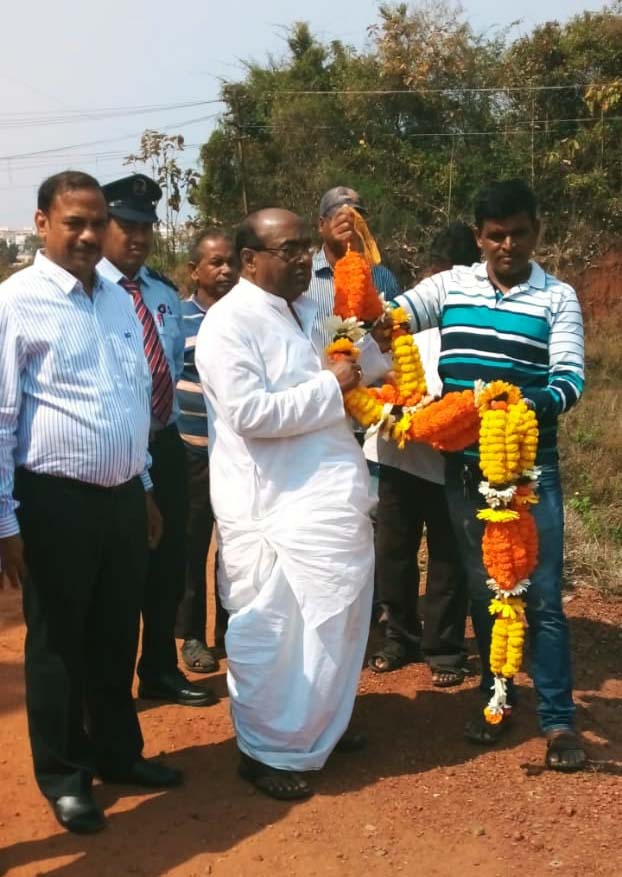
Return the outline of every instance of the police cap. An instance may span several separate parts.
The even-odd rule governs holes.
[[[162,195],[162,191],[159,185],[147,176],[143,174],[134,174],[114,181],[101,186],[108,205],[109,214],[114,217],[131,222],[158,222],[156,207]]]

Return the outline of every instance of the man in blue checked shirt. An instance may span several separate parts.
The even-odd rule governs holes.
[[[96,271],[107,222],[106,202],[98,182],[84,173],[68,171],[46,179],[39,189],[35,224],[44,246],[31,266],[14,274],[0,286],[0,561],[13,586],[23,585],[26,627],[25,664],[28,723],[36,780],[62,827],[81,834],[101,830],[106,822],[90,791],[93,778],[152,787],[174,786],[181,781],[180,771],[142,758],[143,741],[131,691],[148,546],[155,547],[161,534],[161,521],[150,492],[148,445],[151,381],[142,346],[142,331],[128,296]]]
[[[125,291],[143,326],[144,351],[152,374],[151,422],[149,449],[152,457],[151,475],[153,480],[155,500],[163,517],[163,535],[158,547],[151,552],[142,611],[143,623],[141,656],[138,664],[139,696],[191,706],[207,706],[217,700],[212,691],[190,682],[179,669],[174,631],[178,605],[184,589],[186,522],[188,505],[186,459],[177,424],[179,408],[175,393],[175,385],[183,369],[184,341],[180,303],[176,288],[168,279],[144,264],[152,248],[157,204],[162,195],[160,187],[144,174],[134,174],[103,186],[110,218],[104,239],[104,257],[97,268],[106,278]]]
[[[318,230],[322,240],[322,246],[313,257],[311,283],[304,296],[314,301],[318,309],[314,326],[314,338],[321,351],[333,340],[325,326],[326,320],[333,315],[335,292],[334,288],[333,271],[336,261],[344,255],[349,244],[354,249],[360,248],[360,242],[355,232],[351,207],[366,218],[367,210],[356,190],[343,186],[337,186],[325,192],[320,201]],[[368,338],[369,351],[362,349],[361,363],[366,381],[372,381],[387,371],[387,363],[380,356],[376,343]],[[393,273],[385,266],[381,264],[372,268],[373,281],[378,291],[389,301],[402,291]]]

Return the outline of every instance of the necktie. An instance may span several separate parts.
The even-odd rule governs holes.
[[[152,388],[151,413],[163,426],[167,424],[171,414],[173,401],[173,384],[171,375],[153,316],[147,307],[142,296],[138,280],[129,280],[124,277],[119,282],[132,296],[136,313],[143,326],[143,336],[144,350],[152,376]]]

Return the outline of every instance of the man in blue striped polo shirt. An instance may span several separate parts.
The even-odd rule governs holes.
[[[214,520],[210,501],[207,420],[206,406],[195,362],[196,337],[207,310],[237,283],[238,273],[231,241],[221,229],[215,228],[201,232],[194,244],[189,265],[196,288],[191,297],[181,303],[185,344],[183,371],[177,385],[177,396],[180,406],[179,429],[185,446],[188,472],[189,509],[187,529],[185,589],[178,611],[176,633],[183,639],[182,658],[187,667],[194,672],[210,673],[218,669],[218,662],[206,642],[207,603],[206,598],[206,564]],[[226,614],[220,605],[216,589],[216,644],[219,645],[224,633]]]
[[[477,240],[486,261],[433,275],[395,300],[411,314],[413,331],[439,325],[442,337],[439,370],[445,392],[472,387],[475,380],[505,380],[518,385],[537,412],[541,438],[536,463],[541,469],[538,504],[533,508],[539,537],[539,561],[526,596],[531,645],[531,670],[537,694],[540,725],[547,740],[546,766],[565,771],[581,769],[587,763],[583,746],[574,731],[570,648],[567,622],[562,609],[561,586],[563,556],[563,501],[558,467],[557,418],[579,400],[584,384],[582,315],[575,291],[530,260],[540,232],[535,195],[523,181],[512,180],[494,183],[480,192],[475,205]],[[482,523],[475,516],[482,502],[477,490],[481,477],[476,446],[447,457],[445,490],[469,581],[473,623],[483,668],[481,689],[489,697],[493,678],[488,666],[493,619],[488,610],[490,595],[481,554]],[[466,737],[473,742],[490,745],[506,729],[509,715],[498,726],[487,725],[481,713],[478,719],[467,724]]]

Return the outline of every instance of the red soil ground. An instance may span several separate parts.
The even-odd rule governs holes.
[[[574,278],[574,284],[579,292],[584,315],[587,320],[611,317],[612,312],[619,314],[622,303],[622,248],[613,248],[598,258]]]
[[[112,877],[142,875],[274,877],[278,875],[389,875],[397,872],[428,877],[475,875],[482,877],[538,877],[558,873],[568,877],[621,877],[620,827],[622,819],[622,601],[605,600],[593,591],[577,590],[567,604],[574,640],[579,725],[588,743],[593,766],[581,775],[561,776],[542,770],[543,745],[535,724],[533,692],[527,676],[522,676],[523,706],[510,733],[492,750],[481,750],[462,741],[462,725],[479,703],[474,679],[457,689],[434,690],[426,667],[417,663],[385,677],[363,671],[354,724],[369,731],[369,747],[363,754],[335,756],[315,779],[316,797],[297,805],[274,802],[256,792],[236,776],[236,750],[229,719],[224,670],[209,678],[223,700],[204,710],[139,703],[147,756],[158,755],[187,772],[186,786],[165,793],[137,795],[134,789],[100,785],[95,795],[110,817],[108,830],[89,838],[70,835],[59,828],[33,781],[24,709],[22,624],[19,594],[0,593],[0,873],[17,877]]]
[[[594,591],[580,589],[571,595],[567,607],[573,633],[579,728],[583,731],[592,761],[589,771],[567,777],[542,770],[544,746],[536,728],[533,692],[527,675],[520,676],[524,695],[513,729],[493,750],[478,749],[461,740],[463,723],[480,705],[475,679],[456,689],[434,690],[426,667],[416,663],[386,677],[363,671],[354,724],[369,731],[369,747],[363,754],[335,756],[315,779],[316,797],[296,806],[273,801],[258,794],[236,776],[236,750],[228,713],[224,667],[208,680],[222,698],[217,707],[195,709],[139,702],[146,756],[158,756],[186,771],[186,786],[166,793],[136,795],[133,789],[99,785],[95,795],[110,817],[108,830],[85,839],[62,832],[36,787],[32,773],[24,708],[23,663],[23,628],[19,594],[7,591],[0,595],[0,874],[15,877],[119,877],[125,875],[192,877],[273,877],[277,875],[369,877],[399,873],[421,877],[548,877],[622,877],[622,600],[605,599]],[[622,252],[611,251],[575,279],[587,317],[609,315],[622,299]]]

